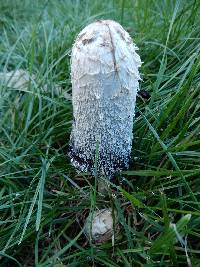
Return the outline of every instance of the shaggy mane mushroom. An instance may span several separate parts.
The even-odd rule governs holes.
[[[99,176],[105,176],[111,178],[116,171],[128,168],[133,138],[132,131],[136,97],[139,85],[140,76],[138,70],[141,65],[141,61],[139,56],[136,52],[137,48],[133,43],[131,38],[121,25],[111,20],[99,20],[85,27],[78,36],[72,48],[71,65],[72,91],[73,113],[74,118],[70,141],[70,150],[69,154],[73,165],[79,170],[85,172],[90,171],[94,173],[94,168],[97,145],[98,143],[98,172]]]

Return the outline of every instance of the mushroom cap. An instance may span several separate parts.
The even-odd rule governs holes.
[[[103,243],[111,239],[114,234],[114,232],[118,232],[118,220],[116,214],[117,213],[114,213],[115,219],[114,221],[112,211],[111,209],[100,209],[102,210],[94,211],[92,215],[91,213],[88,217],[85,223],[85,233],[87,237],[91,240],[96,243]],[[115,225],[114,227],[114,222],[115,221]]]

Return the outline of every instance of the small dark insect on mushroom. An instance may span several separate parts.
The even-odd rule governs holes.
[[[138,92],[140,76],[138,69],[141,65],[141,61],[139,56],[136,52],[137,48],[128,33],[124,30],[120,24],[110,20],[101,20],[93,23],[84,28],[78,36],[72,48],[71,67],[72,89],[73,112],[74,118],[70,141],[70,150],[69,154],[73,165],[78,169],[82,171],[89,171],[93,172],[95,163],[95,158],[98,143],[98,164],[97,168],[100,176],[105,176],[110,179],[115,172],[123,169],[128,168],[133,137],[132,132],[133,121],[137,90]]]

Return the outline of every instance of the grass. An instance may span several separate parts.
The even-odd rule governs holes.
[[[60,266],[200,266],[200,73],[200,1],[175,0],[106,1],[88,0],[81,1],[59,0],[50,1],[9,0],[0,2],[0,71],[22,69],[26,69],[37,78],[29,82],[28,90],[9,88],[0,84],[0,266]],[[136,115],[134,125],[134,139],[132,155],[133,162],[128,171],[123,172],[123,181],[118,178],[110,182],[109,197],[103,199],[96,191],[96,179],[84,174],[77,174],[70,164],[67,154],[68,144],[72,120],[72,101],[63,97],[63,91],[71,95],[70,72],[70,52],[75,36],[85,25],[99,18],[111,18],[121,23],[129,32],[140,49],[140,53],[143,63],[141,70],[143,80],[140,84],[141,93],[138,95]],[[120,223],[120,235],[112,242],[97,246],[88,242],[83,232],[84,220],[95,207],[112,207],[117,210]],[[55,86],[60,86],[63,90],[60,94],[55,94]],[[49,89],[44,92],[44,84]]]

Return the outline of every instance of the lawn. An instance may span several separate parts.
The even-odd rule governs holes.
[[[200,1],[192,0],[61,0],[37,1],[25,0],[0,0],[0,72],[25,70],[30,74],[27,87],[8,86],[0,80],[0,266],[46,267],[83,266],[200,266]],[[78,173],[71,165],[67,153],[73,117],[72,112],[70,66],[71,49],[76,36],[84,26],[98,19],[115,19],[127,30],[139,48],[139,53],[143,62],[140,72],[142,79],[137,100],[133,131],[134,135],[131,166],[128,170],[116,175],[109,183],[108,195],[104,197],[96,190],[97,179],[86,173]],[[87,239],[84,233],[84,224],[86,217],[96,209],[111,207],[116,211],[120,230],[113,239],[103,244],[96,245]]]

